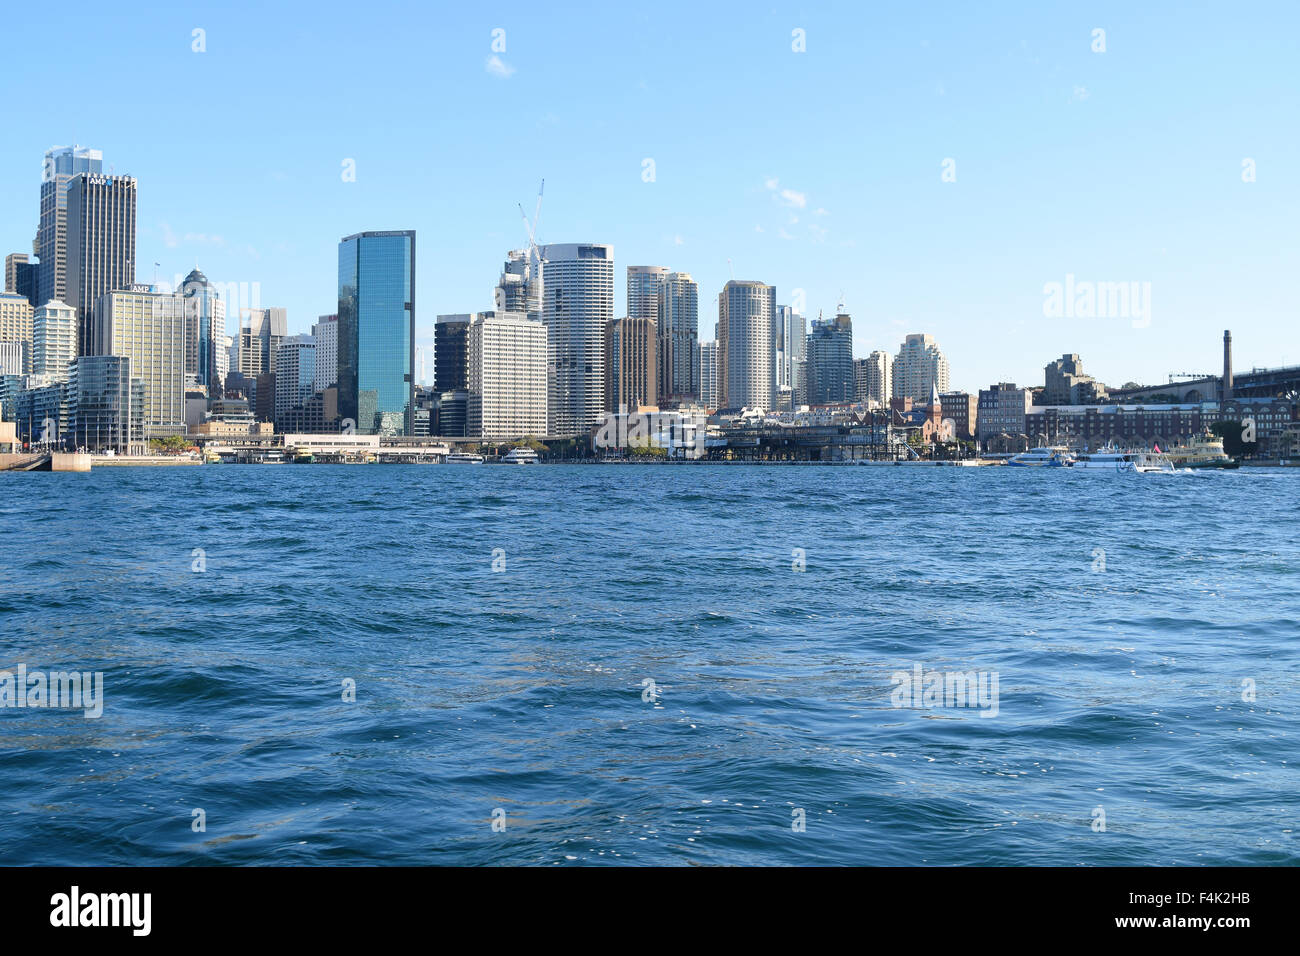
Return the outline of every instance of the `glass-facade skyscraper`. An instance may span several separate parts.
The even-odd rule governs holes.
[[[344,238],[339,244],[338,293],[338,407],[340,418],[353,420],[357,434],[411,434],[414,403],[415,231],[364,232]]]

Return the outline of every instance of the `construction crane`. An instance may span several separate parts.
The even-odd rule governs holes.
[[[541,300],[543,293],[543,270],[542,259],[537,242],[537,238],[544,191],[544,177],[540,185],[533,220],[530,222],[520,203],[519,208],[528,238],[527,254],[529,259],[530,273],[529,278],[530,284],[535,281],[537,290],[536,305],[540,311],[542,304]],[[529,297],[532,298],[530,289]]]

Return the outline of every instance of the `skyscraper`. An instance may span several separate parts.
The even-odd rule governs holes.
[[[225,339],[225,306],[215,288],[196,267],[184,280],[181,291],[186,304],[186,374],[211,395],[219,392],[222,386],[217,374],[217,343]]]
[[[106,293],[132,286],[135,276],[137,183],[133,177],[108,176],[97,173],[78,173],[69,180],[66,191],[66,296],[61,300],[77,310],[79,325],[79,354],[97,354],[90,345],[100,299]]]
[[[627,266],[627,316],[631,318],[642,318],[659,321],[660,293],[669,273],[668,268],[663,266]]]
[[[70,363],[77,357],[77,324],[75,310],[56,300],[52,300],[34,310],[33,322],[32,370],[34,374],[46,376],[55,381],[67,381]]]
[[[526,250],[513,250],[508,253],[499,282],[494,292],[495,307],[497,312],[508,312],[523,313],[535,321],[541,321],[543,287],[541,263]]]
[[[294,407],[303,407],[312,396],[315,378],[316,342],[310,335],[290,336],[280,343],[275,356],[275,380],[274,419],[277,423],[283,421]]]
[[[37,274],[34,306],[52,300],[59,300],[71,305],[66,283],[67,203],[67,188],[72,178],[79,174],[100,174],[102,170],[102,154],[99,150],[74,146],[53,148],[47,151],[44,159],[40,197],[40,219],[34,246],[39,259]]]
[[[519,312],[485,312],[474,315],[468,330],[468,372],[467,435],[492,439],[505,439],[545,435],[547,430],[546,331],[544,325]]]
[[[186,302],[184,295],[159,293],[147,285],[133,285],[127,289],[111,291],[103,295],[95,312],[89,354],[130,357],[130,376],[142,380],[145,387],[143,421],[151,437],[170,434],[184,434],[186,430],[185,376]]]
[[[33,335],[33,309],[28,299],[16,293],[0,292],[0,341],[20,344],[23,356],[24,374],[30,371],[32,341]]]
[[[850,316],[842,312],[832,320],[815,320],[807,337],[807,353],[808,405],[820,405],[854,401],[856,388],[852,352],[852,329]]]
[[[316,343],[315,369],[313,387],[315,391],[321,391],[337,383],[338,361],[338,328],[337,315],[323,315],[312,327],[312,336]]]
[[[698,401],[700,393],[698,342],[698,285],[689,273],[673,272],[665,276],[660,285],[658,310],[658,405],[690,404]]]
[[[928,402],[933,391],[944,392],[949,390],[949,364],[933,336],[926,334],[908,334],[892,364],[892,396],[899,399],[910,397],[915,403]]]
[[[540,250],[545,266],[543,317],[547,330],[549,410],[548,418],[551,434],[558,437],[574,437],[585,434],[602,419],[604,400],[604,338],[608,323],[614,319],[614,248],[606,243],[549,244]]]
[[[718,345],[719,406],[732,409],[748,408],[766,411],[773,407],[774,357],[772,326],[775,307],[775,287],[760,282],[731,280],[727,283],[719,300]]]
[[[892,359],[884,350],[875,350],[865,359],[856,360],[855,365],[857,369],[856,400],[862,403],[873,403],[878,406],[887,406],[892,396],[891,383]]]
[[[287,310],[282,307],[273,307],[264,309],[253,309],[241,320],[236,345],[237,360],[236,371],[241,375],[251,379],[274,371],[275,354],[280,344],[287,336]]]
[[[434,389],[435,393],[466,391],[468,387],[468,333],[470,325],[477,317],[477,313],[437,315],[435,325],[435,357]],[[497,310],[502,313],[523,314],[517,310]]]
[[[5,282],[4,291],[23,295],[34,308],[41,304],[38,300],[38,290],[39,268],[37,264],[30,262],[28,254],[12,253],[5,257]]]
[[[656,324],[653,319],[627,317],[609,322],[605,338],[606,410],[614,412],[634,412],[643,407],[657,406],[657,373]]]
[[[700,403],[707,409],[716,410],[719,406],[718,395],[717,368],[718,346],[716,341],[701,343],[699,350],[699,359]]]
[[[358,434],[411,434],[414,401],[415,269],[415,234],[414,230],[365,232],[346,237],[339,244],[338,301],[338,397],[340,417],[353,420]]]

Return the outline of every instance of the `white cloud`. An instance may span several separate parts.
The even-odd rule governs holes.
[[[485,68],[488,73],[499,78],[505,79],[510,77],[515,72],[515,68],[507,64],[498,56],[494,54],[486,60]]]
[[[814,215],[820,216],[824,216],[829,215],[828,211],[824,207],[819,207],[814,211]]]
[[[769,190],[775,190],[778,184],[778,179],[774,177],[765,180],[765,187]]]
[[[805,193],[800,192],[786,188],[781,190],[779,194],[780,198],[786,205],[797,208],[805,208],[807,204],[807,198]]]
[[[680,235],[675,235],[673,240],[675,245],[679,246],[684,245],[684,238]]]

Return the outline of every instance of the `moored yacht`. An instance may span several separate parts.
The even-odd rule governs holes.
[[[1063,446],[1045,446],[1033,448],[1013,456],[1007,461],[1008,465],[1018,467],[1062,467],[1069,464],[1072,458],[1067,448]]]
[[[523,465],[530,464],[536,464],[540,460],[536,451],[530,448],[524,447],[513,448],[501,459],[503,463]]]
[[[445,463],[450,464],[484,464],[484,456],[477,454],[462,452],[452,452],[446,456]]]

